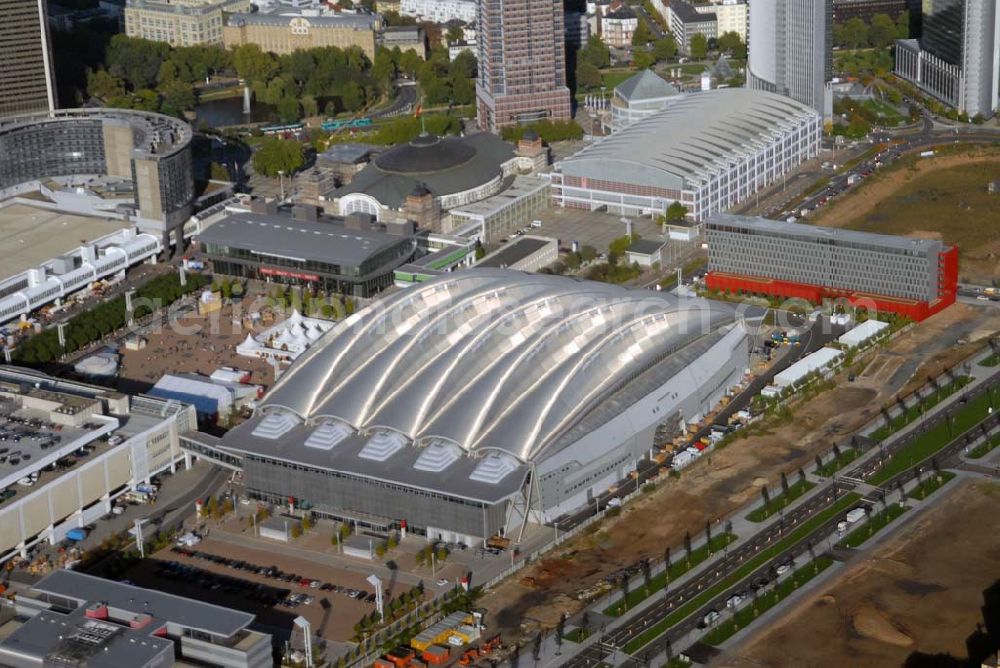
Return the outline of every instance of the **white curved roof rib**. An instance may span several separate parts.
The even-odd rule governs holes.
[[[403,291],[337,325],[294,363],[264,400],[263,413],[291,411],[318,428],[311,448],[335,448],[343,429],[327,421],[338,420],[370,436],[365,458],[391,457],[403,441],[426,447],[419,460],[421,471],[447,467],[462,453],[501,457],[483,470],[505,470],[504,456],[527,462],[545,453],[560,436],[642,372],[735,319],[731,306],[695,300],[680,302],[675,296],[559,277],[483,269],[448,275]]]

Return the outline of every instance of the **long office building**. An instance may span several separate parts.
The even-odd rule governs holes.
[[[399,291],[338,324],[295,362],[270,390],[251,419],[227,433],[219,446],[241,462],[247,494],[274,503],[309,504],[315,513],[368,526],[402,526],[431,538],[473,544],[498,533],[511,535],[528,520],[548,521],[587,503],[629,472],[651,447],[657,426],[699,421],[742,378],[747,369],[749,336],[732,305],[556,276],[534,275],[511,270],[475,268],[441,276]]]
[[[881,13],[887,15],[894,20],[898,18],[901,13],[907,10],[909,0],[833,0],[832,10],[833,14],[833,23],[838,24],[843,24],[853,18],[859,18],[869,24],[874,15]]]
[[[45,0],[0,0],[0,62],[4,63],[0,69],[0,117],[51,110],[56,108],[54,84],[54,66],[52,60],[47,13]]]
[[[822,119],[813,109],[789,98],[767,92],[744,89],[720,89],[686,95],[657,112],[557,163],[551,176],[553,201],[563,207],[595,210],[603,208],[622,215],[647,216],[662,215],[674,201],[687,206],[689,218],[696,221],[736,205],[819,153],[822,134]]]
[[[750,4],[749,19],[747,84],[751,89],[773,92],[790,97],[817,110],[825,119],[832,116],[832,91],[829,86],[832,76],[832,0],[755,0]]]
[[[958,249],[938,241],[868,233],[720,213],[709,219],[705,226],[709,258],[706,286],[713,290],[801,299],[816,303],[826,299],[842,299],[869,310],[894,312],[915,320],[922,320],[954,303],[957,291]]]
[[[1000,106],[1000,9],[996,0],[937,0],[923,3],[921,39],[896,40],[896,73],[946,104],[970,116],[992,117]]]
[[[294,51],[325,47],[336,47],[342,49],[353,47],[360,48],[371,61],[375,58],[376,32],[380,26],[378,16],[371,14],[326,14],[313,10],[305,10],[301,13],[242,13],[230,15],[223,30],[223,40],[227,49],[249,44],[256,44],[264,51],[280,55],[290,54]]]
[[[567,120],[571,118],[571,102],[566,80],[563,3],[555,0],[478,0],[477,25],[478,56],[477,101],[477,119],[480,129],[496,132],[502,127],[548,119]]]

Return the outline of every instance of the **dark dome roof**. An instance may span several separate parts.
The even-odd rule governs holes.
[[[476,155],[476,150],[461,138],[443,138],[424,133],[407,143],[396,146],[375,158],[375,164],[381,171],[401,174],[435,172],[456,168],[472,160]]]

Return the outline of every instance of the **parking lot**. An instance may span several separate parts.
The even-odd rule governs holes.
[[[574,240],[583,245],[591,245],[600,253],[606,252],[611,241],[626,234],[626,226],[621,220],[622,216],[601,212],[595,212],[559,207],[551,207],[537,214],[536,218],[542,221],[541,228],[529,230],[531,234],[559,239],[560,246],[569,248]],[[630,218],[633,233],[647,239],[662,238],[661,230],[652,220],[647,218]]]

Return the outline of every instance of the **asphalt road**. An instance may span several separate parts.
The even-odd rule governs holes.
[[[834,480],[825,491],[783,515],[778,522],[767,527],[707,569],[686,582],[679,589],[666,591],[661,599],[566,662],[566,666],[595,666],[614,654],[618,659],[621,649],[692,597],[723,580],[744,562],[772,542],[780,539],[786,531],[826,509],[845,492],[854,489],[878,470],[894,454],[906,447],[922,434],[961,410],[966,403],[988,391],[997,392],[1000,376],[1000,367],[989,379],[964,395],[960,401],[928,419],[922,427],[883,447],[884,455],[873,458],[850,471],[846,477]],[[648,665],[652,658],[663,652],[667,639],[673,645],[682,641],[696,628],[710,610],[724,611],[726,601],[736,592],[749,593],[751,584],[766,578],[771,585],[776,581],[773,570],[777,565],[792,562],[832,534],[841,518],[839,514],[816,529],[790,549],[769,561],[735,587],[728,589],[666,632],[622,665]],[[936,458],[942,468],[960,463],[959,454],[982,429],[989,430],[1000,424],[1000,411],[994,411],[991,415],[961,434],[932,458],[919,462],[884,483],[882,489],[869,493],[862,503],[873,504],[887,491],[915,478],[917,466],[926,471],[930,459]]]

